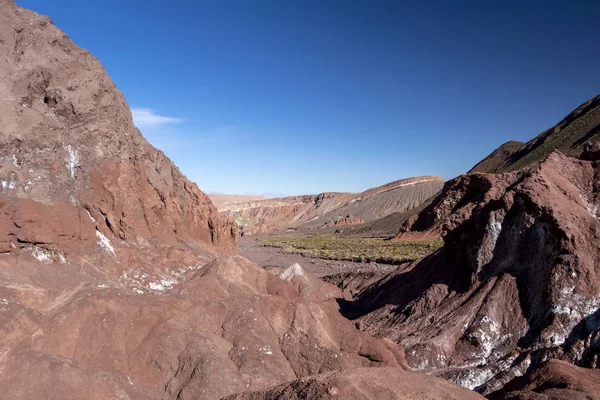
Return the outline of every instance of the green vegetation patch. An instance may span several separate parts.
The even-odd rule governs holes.
[[[250,220],[247,220],[239,216],[235,218],[235,222],[239,225],[237,226],[250,226],[255,224],[255,222]]]
[[[281,248],[283,252],[291,254],[299,254],[304,256],[330,260],[339,260],[359,262],[372,262],[392,264],[397,264],[418,259],[431,253],[441,247],[443,243],[442,239],[417,242],[405,242],[374,238],[348,238],[331,235],[319,235],[308,237],[267,236],[259,239],[263,246]]]

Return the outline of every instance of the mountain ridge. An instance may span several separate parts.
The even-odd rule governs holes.
[[[359,193],[341,192],[327,192],[311,195],[291,196],[228,204],[219,206],[220,212],[247,224],[244,228],[246,232],[269,232],[290,229],[315,229],[325,226],[334,226],[338,220],[344,219],[352,224],[362,223],[384,217],[392,213],[406,211],[418,206],[441,188],[444,179],[437,176],[423,176],[397,180]],[[414,198],[409,194],[402,198],[399,194],[416,192]]]
[[[496,149],[472,168],[469,173],[479,172],[488,173],[510,172],[532,164],[545,158],[554,150],[558,150],[567,155],[577,157],[582,153],[586,142],[597,140],[600,136],[600,94],[580,105],[555,125],[540,134],[526,143],[513,141],[506,142]]]

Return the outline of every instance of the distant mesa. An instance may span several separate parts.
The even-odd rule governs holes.
[[[243,195],[239,195],[217,194],[209,194],[208,196],[216,207],[219,208],[226,207],[232,204],[261,200],[269,198],[265,196]]]

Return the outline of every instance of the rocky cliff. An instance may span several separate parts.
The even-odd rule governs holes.
[[[151,146],[134,126],[128,105],[97,59],[73,44],[49,19],[18,7],[10,0],[2,0],[0,12],[0,166],[0,253],[26,262],[35,258],[58,263],[102,262],[105,269],[120,273],[140,265],[191,264],[210,258],[210,253],[236,252],[236,228],[233,222],[219,214],[206,195],[182,175],[175,165],[160,151]]]
[[[359,319],[363,329],[376,335],[390,338],[406,347],[407,361],[413,369],[432,372],[484,393],[490,393],[548,359],[559,358],[584,367],[596,367],[598,363],[598,308],[600,304],[600,276],[599,161],[575,159],[554,151],[546,160],[519,171],[497,175],[474,174],[461,176],[447,183],[442,193],[415,223],[441,232],[445,243],[443,249],[418,262],[401,268],[363,293],[358,302],[364,315]]]

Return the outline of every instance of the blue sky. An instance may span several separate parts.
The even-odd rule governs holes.
[[[404,177],[432,174],[450,178],[465,172],[500,144],[509,140],[528,140],[554,124],[581,103],[600,92],[600,30],[600,2],[566,1],[354,1],[232,0],[214,1],[143,1],[17,0],[18,4],[48,16],[77,43],[99,58],[134,111],[137,125],[151,143],[160,148],[205,192],[302,194],[326,191],[358,191]]]

